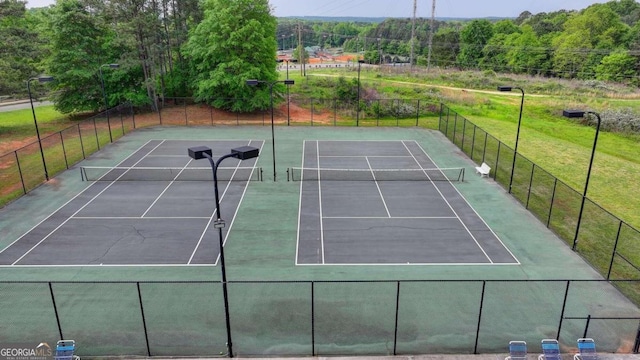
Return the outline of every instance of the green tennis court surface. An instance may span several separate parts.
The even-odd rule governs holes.
[[[277,182],[272,181],[271,131],[264,127],[155,128],[138,130],[113,143],[73,169],[0,210],[1,291],[0,337],[16,341],[25,336],[57,338],[59,331],[78,342],[80,355],[214,355],[225,350],[226,333],[218,267],[215,233],[204,230],[214,208],[212,184],[195,175],[167,187],[168,179],[185,166],[187,147],[197,145],[229,147],[251,144],[262,149],[256,163],[224,164],[246,174],[238,181],[222,181],[237,198],[222,201],[221,215],[230,225],[224,248],[235,355],[288,355],[391,354],[395,345],[398,353],[442,353],[501,352],[514,337],[536,344],[543,338],[555,337],[562,317],[560,340],[569,345],[583,335],[586,316],[606,315],[620,320],[592,320],[588,336],[599,336],[599,349],[615,352],[633,340],[638,324],[638,309],[564,244],[493,181],[474,174],[474,164],[439,132],[419,129],[276,127]],[[432,169],[466,169],[462,182],[448,175],[430,182],[411,179],[382,180],[385,171],[369,171],[376,180],[344,179],[317,169],[362,170],[365,165],[371,170],[419,170],[429,177]],[[323,228],[311,224],[306,242],[329,233],[325,263],[319,261],[323,246],[300,248],[300,219],[307,215]],[[171,144],[165,152],[136,157],[139,150],[160,143]],[[202,253],[195,251],[198,267],[188,261],[200,237],[211,245]],[[411,150],[398,155],[379,153],[382,143]],[[427,247],[420,243],[420,233],[437,234],[438,241]],[[366,154],[351,156],[357,141],[367,145]],[[94,201],[74,202],[97,190],[104,191]],[[478,243],[492,246],[477,246],[474,230],[489,236]],[[320,200],[331,213],[320,216],[316,210]],[[293,168],[315,168],[316,179],[302,170],[295,174]],[[302,181],[286,181],[287,168],[291,176],[308,177]],[[112,181],[125,174],[136,174],[124,181]],[[187,168],[206,168],[206,164],[187,164]],[[377,247],[370,241],[394,241]],[[140,167],[145,173],[132,172],[131,167]],[[33,237],[14,251],[25,237]]]

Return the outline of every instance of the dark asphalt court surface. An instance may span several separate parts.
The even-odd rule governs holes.
[[[209,265],[218,258],[219,250],[217,231],[212,225],[215,215],[213,181],[173,181],[179,173],[166,180],[138,181],[149,168],[172,167],[186,172],[191,168],[208,168],[208,174],[212,178],[209,162],[205,159],[195,161],[189,157],[187,151],[188,147],[204,145],[212,148],[214,160],[230,152],[232,148],[248,145],[261,148],[264,141],[236,140],[195,141],[172,140],[150,140],[118,165],[119,169],[132,167],[139,171],[119,170],[104,174],[104,179],[115,180],[135,173],[135,179],[130,176],[126,181],[96,181],[77,196],[0,252],[0,265],[57,265],[61,266],[88,265]],[[248,181],[234,181],[220,180],[221,214],[226,223],[223,236],[230,230],[234,217],[248,185]],[[220,169],[229,174],[238,169],[240,173],[253,172],[257,158],[241,161],[232,157],[220,164]],[[156,168],[148,174],[153,180],[158,172]]]
[[[344,264],[398,265],[435,264],[459,265],[482,264],[518,264],[518,261],[458,191],[452,181],[432,181],[428,170],[423,181],[403,180],[403,169],[437,169],[436,165],[416,141],[304,141],[300,202],[297,265]],[[371,179],[348,180],[349,176],[334,175],[329,169],[371,169]],[[376,179],[375,169],[398,169],[398,178],[390,181]]]

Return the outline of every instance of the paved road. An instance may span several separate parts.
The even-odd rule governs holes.
[[[10,102],[0,103],[0,112],[4,112],[30,108],[30,104],[28,100],[22,100],[20,101],[16,101]],[[34,107],[41,106],[50,105],[54,104],[50,101],[34,101]]]

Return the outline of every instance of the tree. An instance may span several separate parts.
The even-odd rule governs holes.
[[[519,73],[526,73],[530,75],[535,75],[543,73],[547,70],[548,50],[542,44],[531,26],[524,24],[521,28],[522,33],[512,35],[506,40],[506,44],[509,49],[506,56],[509,65],[512,71]]]
[[[26,94],[25,80],[42,72],[42,67],[40,63],[45,53],[42,42],[35,28],[33,17],[25,10],[26,1],[10,0],[0,0],[0,95],[21,94]]]
[[[464,68],[477,68],[482,57],[482,51],[493,35],[493,25],[487,20],[483,19],[481,20],[474,20],[467,24],[462,30],[460,36],[460,52],[457,58],[459,65]]]
[[[276,70],[276,19],[271,15],[268,0],[206,0],[203,5],[205,12],[204,19],[195,29],[184,49],[184,54],[188,59],[194,72],[194,95],[198,101],[205,101],[213,106],[237,112],[268,108],[270,103],[269,89],[265,87],[250,87],[246,85],[246,79],[256,79],[266,81],[275,81],[278,76]]]
[[[592,77],[596,67],[609,49],[626,46],[625,42],[629,39],[630,28],[621,21],[619,16],[609,7],[604,4],[596,4],[587,8],[579,14],[575,14],[566,21],[563,32],[553,41],[556,51],[554,57],[554,70],[566,77],[574,77],[578,75],[583,78]]]
[[[89,13],[82,3],[78,0],[60,0],[53,10],[51,21],[52,37],[51,41],[52,53],[48,63],[49,74],[55,77],[57,90],[53,96],[56,109],[63,113],[69,113],[83,111],[97,111],[103,103],[99,75],[99,68],[106,60],[102,51],[103,43],[107,30],[99,25],[96,17]]]
[[[635,85],[638,85],[636,69],[636,59],[627,53],[621,51],[609,55],[603,58],[600,64],[596,66],[596,77],[598,80],[609,81],[623,82]]]
[[[459,45],[460,33],[457,29],[450,27],[441,27],[434,35],[432,49],[432,62],[438,66],[445,67],[453,66],[456,64],[456,60],[459,53]],[[423,55],[428,55],[428,48],[423,49]]]

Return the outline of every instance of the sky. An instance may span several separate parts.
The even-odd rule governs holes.
[[[275,16],[279,17],[292,16],[320,16],[395,17],[411,17],[413,12],[413,0],[270,0]],[[527,10],[532,13],[549,12],[564,9],[568,10],[583,9],[594,3],[603,3],[609,0],[453,0],[436,0],[435,17],[455,17],[464,18],[487,17],[516,17],[522,12]],[[431,17],[432,0],[417,0],[417,16],[425,18]],[[28,7],[42,7],[55,3],[55,0],[28,0]]]

